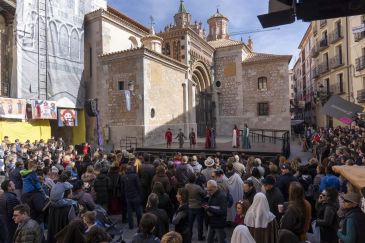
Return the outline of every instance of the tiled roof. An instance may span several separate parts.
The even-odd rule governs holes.
[[[217,7],[217,12],[210,17],[209,18],[209,19],[214,18],[228,18],[226,17],[222,14],[220,13],[218,8]]]
[[[279,55],[262,53],[258,53],[252,52],[253,53],[249,53],[243,63],[253,63],[257,62],[274,60],[281,59],[287,59],[288,61],[289,62],[292,57],[291,55]]]
[[[218,39],[220,40],[210,41],[208,42],[212,47],[217,48],[228,47],[230,46],[243,45],[243,42],[229,39]]]

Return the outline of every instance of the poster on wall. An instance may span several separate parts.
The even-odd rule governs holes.
[[[57,119],[57,106],[55,101],[38,100],[34,100],[31,102],[32,106],[32,119],[48,119],[53,120]]]
[[[61,127],[73,127],[78,126],[77,114],[77,110],[73,109],[58,109],[58,126]]]
[[[85,86],[83,78],[84,64],[84,15],[100,8],[107,9],[107,0],[17,0],[16,17],[16,54],[17,61],[14,68],[18,82],[17,89],[11,91],[12,95],[26,99],[40,99],[56,101],[58,106],[72,108],[84,106],[85,92]],[[45,11],[40,10],[40,5],[45,6]]]
[[[22,99],[18,99],[4,98],[0,97],[0,116],[1,118],[18,119],[25,119],[26,109],[26,100]]]

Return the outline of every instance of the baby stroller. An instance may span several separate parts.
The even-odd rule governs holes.
[[[123,239],[123,231],[121,228],[117,227],[118,221],[113,222],[109,217],[106,210],[100,206],[98,205],[97,205],[94,211],[96,212],[96,224],[99,226],[104,228],[107,233],[111,236],[113,240],[111,241],[114,243],[126,243]]]

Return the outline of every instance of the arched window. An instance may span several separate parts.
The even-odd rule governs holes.
[[[48,49],[51,55],[56,55],[57,51],[57,49],[58,37],[56,24],[54,22],[50,22],[49,25],[50,32],[48,40]]]
[[[131,43],[131,48],[137,48],[138,47],[138,43],[137,39],[133,36],[130,36],[129,39]]]
[[[171,52],[170,48],[170,44],[168,43],[165,44],[165,50],[164,48],[165,55],[170,56],[170,52]]]
[[[267,90],[267,78],[265,77],[259,77],[258,80],[258,90]]]
[[[59,42],[60,53],[62,56],[63,57],[68,57],[69,55],[69,37],[67,29],[65,26],[60,27]]]
[[[80,43],[79,36],[76,30],[74,29],[71,33],[71,59],[74,60],[78,61],[79,59],[79,55],[80,49],[79,51],[80,45],[79,45]]]

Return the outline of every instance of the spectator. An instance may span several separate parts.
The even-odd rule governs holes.
[[[86,236],[86,243],[101,243],[110,242],[112,239],[106,232],[103,228],[99,227],[92,227]]]
[[[37,166],[36,162],[32,161],[31,160],[28,164],[28,169],[24,169],[20,171],[21,177],[22,175],[23,185],[23,193],[30,193],[36,191],[40,191],[41,189],[41,185],[36,173]]]
[[[28,242],[37,243],[41,243],[42,241],[41,229],[37,222],[30,218],[30,207],[25,204],[21,204],[14,207],[13,218],[15,223],[19,225],[14,235],[14,243],[30,243]]]
[[[326,188],[334,187],[337,191],[340,191],[340,182],[337,176],[335,176],[333,172],[332,167],[331,165],[327,165],[326,170],[326,174],[322,179],[320,185],[320,192],[321,192]]]
[[[176,196],[179,206],[173,219],[172,222],[175,226],[175,231],[181,234],[181,235],[183,239],[183,243],[187,243],[191,242],[191,238],[189,222],[189,216],[188,197],[188,193],[187,189],[183,188],[179,188]]]
[[[277,218],[279,218],[278,205],[284,203],[284,198],[281,192],[275,185],[275,178],[271,176],[267,176],[263,181],[263,184],[265,189],[265,193],[269,204],[270,210],[276,217]]]
[[[206,181],[208,181],[212,179],[212,174],[215,170],[213,166],[214,166],[215,162],[214,161],[211,157],[209,157],[204,161],[204,165],[207,167],[200,172],[204,175]]]
[[[160,209],[158,208],[159,200],[158,196],[154,193],[151,193],[148,198],[148,199],[146,207],[146,213],[150,213],[155,215],[157,219],[156,226],[154,231],[154,235],[160,238],[169,231],[169,218],[165,210],[164,209]]]
[[[244,225],[238,225],[234,230],[232,235],[231,242],[234,243],[238,242],[243,243],[256,243],[255,239],[252,236],[248,228]]]
[[[161,242],[162,243],[183,243],[183,241],[182,236],[178,233],[174,231],[171,231],[167,233],[162,237]]]
[[[176,168],[176,178],[178,183],[178,187],[184,187],[185,185],[188,181],[189,176],[194,173],[192,166],[189,164],[188,163],[188,158],[187,156],[183,156],[182,159],[182,164]]]
[[[56,234],[55,238],[57,239],[57,243],[67,243],[71,242],[80,243],[86,243],[86,239],[84,235],[85,231],[85,227],[84,222],[80,219],[77,219],[73,220],[65,227],[58,233]]]
[[[247,212],[247,211],[251,204],[250,204],[248,200],[239,200],[236,204],[235,206],[236,210],[236,215],[234,220],[234,224],[235,226],[239,225],[243,225],[244,223],[245,216]]]
[[[290,183],[298,180],[291,174],[290,170],[290,166],[288,164],[285,164],[281,165],[281,170],[282,174],[277,182],[278,187],[280,190],[283,196],[285,201],[288,201],[289,197],[289,187]]]
[[[12,242],[13,237],[17,226],[16,225],[12,218],[13,214],[13,210],[16,205],[21,204],[20,203],[15,193],[15,185],[12,181],[8,180],[5,180],[5,181],[1,183],[1,188],[4,192],[4,193],[0,195],[0,215],[2,219],[2,220],[5,224],[5,228],[7,232],[5,236],[8,238],[5,242]]]
[[[277,223],[275,219],[275,215],[271,213],[268,202],[265,195],[262,193],[257,193],[254,198],[253,202],[246,214],[244,222],[249,229],[253,237],[257,243],[277,243],[277,233],[278,227]]]
[[[162,166],[158,166],[156,169],[156,173],[153,178],[152,181],[152,187],[156,182],[160,182],[163,186],[164,188],[164,190],[168,195],[171,189],[170,181],[167,175],[166,174],[165,168]]]
[[[141,219],[139,226],[139,232],[134,235],[132,240],[131,243],[138,243],[142,242],[155,243],[160,243],[160,242],[159,238],[153,235],[153,231],[156,225],[157,221],[157,219],[155,215],[149,213],[145,213]]]
[[[148,160],[144,160],[144,161],[137,172],[138,176],[139,176],[140,186],[140,198],[142,205],[146,205],[147,199],[149,195],[151,192],[152,186],[151,188],[153,178],[155,174],[155,167]]]
[[[105,209],[107,210],[108,208],[109,198],[111,183],[110,179],[107,174],[108,173],[108,169],[106,168],[102,168],[99,175],[96,178],[94,182],[94,189],[96,193],[96,203],[100,205]]]
[[[190,164],[193,169],[194,174],[200,174],[201,170],[202,170],[202,166],[197,160],[197,156],[193,155],[195,156],[192,156],[192,160]]]
[[[21,161],[17,161],[15,165],[15,169],[12,170],[9,174],[9,180],[13,181],[13,182],[15,185],[15,190],[14,192],[17,196],[18,200],[22,199],[21,198],[21,197],[23,186],[22,175],[21,177],[20,171],[24,169],[24,163]]]
[[[224,229],[226,225],[227,205],[227,197],[225,193],[218,189],[217,181],[211,180],[207,181],[207,190],[210,197],[207,205],[203,205],[203,208],[206,210],[207,216],[208,231],[207,242],[214,242],[214,235],[216,235],[218,239],[218,243],[225,243],[226,234]]]
[[[243,182],[240,175],[238,173],[234,172],[229,174],[227,184],[228,182],[228,188],[233,200],[233,202],[237,202],[243,198]],[[236,212],[236,208],[237,207],[233,206],[230,208],[228,208],[227,215],[227,221],[229,222],[233,222],[235,218]],[[228,162],[226,167],[228,171],[227,175],[230,171],[233,171],[233,164],[229,162]]]
[[[161,209],[166,210],[167,215],[168,213],[169,218],[173,218],[172,217],[174,213],[173,210],[173,205],[170,199],[168,194],[165,191],[163,186],[160,182],[156,182],[153,187],[152,192],[153,193],[155,193],[158,197],[159,201],[158,204],[158,208]]]
[[[261,192],[262,186],[261,179],[261,175],[258,168],[256,167],[254,167],[251,172],[251,176],[246,180],[251,180],[253,183],[253,185],[255,188],[256,193]]]
[[[240,162],[240,159],[238,155],[236,155],[232,158],[229,158],[227,163],[232,162],[234,171],[241,177],[245,174],[246,170],[245,166]]]
[[[248,200],[250,203],[251,205],[253,202],[253,200],[256,193],[256,191],[254,187],[253,182],[250,180],[245,180],[243,184],[243,199]]]
[[[94,210],[96,206],[91,194],[84,191],[82,187],[83,184],[81,180],[78,180],[74,185],[73,190],[73,194],[72,199],[76,201],[80,204],[84,206],[88,211],[92,211]]]

